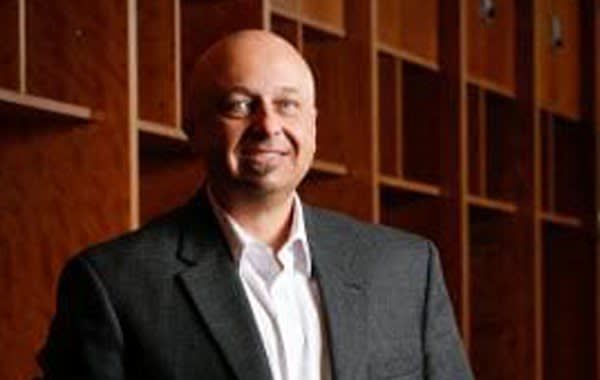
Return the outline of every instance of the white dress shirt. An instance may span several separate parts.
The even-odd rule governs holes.
[[[279,251],[275,253],[269,245],[257,239],[246,231],[224,210],[219,206],[209,188],[208,197],[219,224],[229,245],[232,255],[238,266],[238,271],[265,349],[274,380],[329,380],[331,371],[318,288],[315,279],[310,276],[312,272],[310,251],[306,234],[302,207],[298,195],[294,193],[293,206],[293,218],[288,238]]]

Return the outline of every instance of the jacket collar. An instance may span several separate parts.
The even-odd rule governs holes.
[[[202,189],[188,205],[181,226],[182,232],[180,258],[192,265],[180,274],[180,278],[194,305],[206,322],[234,371],[239,379],[272,379],[266,354],[247,299],[226,242]],[[367,305],[362,273],[364,265],[360,262],[355,240],[340,229],[340,225],[329,222],[327,217],[311,207],[303,205],[307,234],[314,266],[314,270],[321,292],[332,362],[333,377],[339,380],[352,379],[365,370],[365,353]]]

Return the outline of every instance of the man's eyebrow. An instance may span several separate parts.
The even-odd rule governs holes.
[[[239,93],[251,96],[255,95],[253,91],[252,91],[246,87],[242,86],[233,86],[222,91],[223,95],[227,96],[228,95],[236,93]]]
[[[301,92],[295,87],[290,86],[286,86],[278,89],[278,93],[285,94],[298,94]]]

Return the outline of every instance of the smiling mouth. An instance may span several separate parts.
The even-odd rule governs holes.
[[[270,156],[285,156],[289,154],[289,151],[285,150],[276,149],[256,148],[247,148],[249,149],[244,149],[240,152],[240,156],[245,157],[249,157]]]

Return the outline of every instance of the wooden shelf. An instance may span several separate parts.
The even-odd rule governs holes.
[[[311,171],[317,174],[322,174],[334,176],[344,176],[349,174],[349,170],[345,165],[337,163],[319,159],[315,159],[311,166]]]
[[[440,72],[440,67],[438,63],[419,56],[410,52],[409,52],[381,42],[377,43],[377,50],[382,53],[390,55],[403,61],[417,65],[426,68],[435,72]]]
[[[187,135],[180,129],[173,126],[166,125],[138,119],[137,128],[140,134],[140,150],[152,152],[167,152],[183,154],[184,153],[191,153],[192,151]]]
[[[396,177],[384,175],[379,175],[379,184],[384,187],[389,188],[405,191],[428,196],[438,197],[442,195],[442,191],[439,186],[417,181]]]
[[[282,7],[272,6],[271,10],[271,14],[293,21],[297,22],[307,29],[306,32],[310,35],[316,35],[337,38],[342,38],[346,37],[346,32],[344,28],[333,24],[317,20],[300,14],[291,10]]]
[[[554,225],[566,227],[579,228],[583,226],[583,222],[580,218],[573,216],[552,212],[543,212],[538,216],[543,222]]]
[[[467,200],[468,204],[475,207],[491,211],[495,211],[500,212],[506,214],[515,214],[519,208],[515,204],[509,201],[500,200],[492,199],[475,195],[468,195]]]
[[[495,93],[502,96],[513,99],[517,97],[513,90],[483,78],[478,78],[470,75],[467,79],[467,83],[469,84],[485,90],[489,92]]]
[[[330,37],[341,38],[346,38],[346,30],[336,25],[331,24],[312,19],[305,17],[299,17],[298,21],[301,23],[304,28],[309,28],[304,32],[310,34],[314,34],[316,33],[324,35],[329,35]]]
[[[271,14],[274,15],[288,19],[292,21],[299,21],[299,18],[298,13],[284,7],[279,6],[275,3],[273,3],[271,7]]]
[[[40,120],[56,120],[78,122],[85,122],[93,120],[93,113],[90,108],[50,99],[26,94],[4,89],[0,89],[0,120],[15,120],[22,121],[27,120],[31,121]]]

